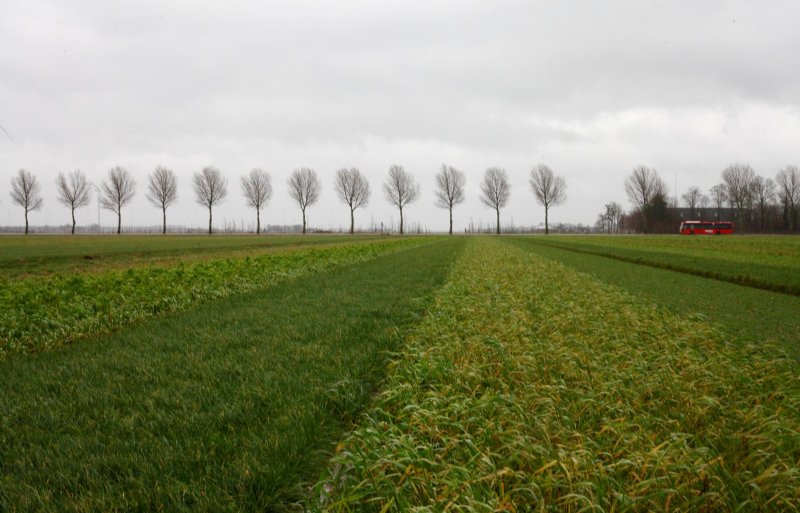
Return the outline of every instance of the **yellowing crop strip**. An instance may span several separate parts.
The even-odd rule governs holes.
[[[490,238],[472,239],[422,324],[409,336],[372,408],[343,443],[331,464],[331,475],[320,483],[311,509],[397,511],[433,505],[436,510],[485,511],[504,509],[579,511],[765,510],[800,509],[800,383],[797,363],[770,347],[729,345],[723,334],[705,323],[682,319],[566,268]]]

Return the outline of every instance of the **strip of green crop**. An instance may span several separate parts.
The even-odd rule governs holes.
[[[0,290],[0,357],[8,353],[40,351],[70,343],[81,337],[108,332],[140,319],[169,312],[181,311],[200,303],[272,285],[285,280],[326,270],[338,266],[363,262],[380,255],[431,242],[429,238],[409,238],[308,249],[233,259],[229,258],[179,264],[172,267],[143,267],[97,274],[57,275],[45,280],[7,281]]]
[[[0,237],[0,280],[13,280],[80,272],[100,272],[131,267],[174,265],[179,260],[194,259],[198,260],[233,256],[242,257],[268,251],[310,246],[374,240],[380,237],[374,234],[350,235],[313,234],[309,235],[130,235],[123,236],[71,235],[58,236],[50,235],[25,236],[5,235]]]
[[[729,345],[721,332],[702,322],[683,319],[555,263],[492,239],[478,239],[468,246],[422,324],[407,339],[370,411],[362,419],[358,428],[342,442],[309,507],[329,511],[408,511],[418,507],[438,511],[787,511],[800,509],[800,367],[774,347]]]
[[[729,253],[720,253],[714,254],[707,251],[697,251],[677,246],[670,251],[627,245],[618,245],[619,238],[587,237],[580,240],[564,238],[555,238],[530,237],[522,239],[533,244],[544,245],[575,252],[600,256],[625,262],[650,266],[733,283],[740,285],[792,295],[800,296],[800,274],[795,266],[770,264],[770,257],[764,253],[760,262],[745,262],[728,258]]]
[[[589,253],[580,253],[542,244],[531,244],[524,238],[508,238],[512,244],[543,257],[559,262],[573,269],[583,272],[604,283],[617,287],[642,299],[669,308],[679,316],[704,316],[706,321],[719,326],[735,339],[762,343],[767,340],[776,342],[800,362],[800,297],[768,291],[655,267],[620,261]]]

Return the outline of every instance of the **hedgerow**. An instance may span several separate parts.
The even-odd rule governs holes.
[[[479,239],[468,247],[422,323],[408,336],[370,410],[360,420],[356,429],[338,446],[327,473],[314,490],[308,509],[331,511],[793,511],[800,509],[800,381],[797,363],[770,346],[728,344],[724,334],[699,319],[685,319],[599,283],[582,274],[491,239]]]

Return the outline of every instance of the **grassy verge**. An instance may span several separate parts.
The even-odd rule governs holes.
[[[70,236],[40,235],[1,235],[0,240],[0,279],[17,279],[26,277],[91,271],[100,272],[111,269],[169,264],[189,258],[196,259],[223,256],[240,255],[291,247],[339,243],[358,240],[370,240],[378,237],[372,235],[347,236],[343,235],[310,235],[306,236],[284,235],[257,236],[241,235],[230,236],[220,235],[153,235],[107,236],[85,235]]]
[[[751,236],[728,237],[626,236],[586,236],[582,237],[527,237],[530,243],[549,246],[581,253],[597,255],[625,262],[646,265],[781,293],[800,296],[800,238]]]
[[[276,253],[267,253],[252,257],[216,259],[200,262],[190,262],[171,267],[147,267],[85,275],[58,275],[45,280],[9,281],[0,291],[0,355],[16,352],[33,352],[67,344],[81,337],[111,331],[140,319],[160,314],[184,310],[194,305],[233,294],[261,288],[291,278],[330,269],[336,266],[366,261],[379,255],[431,241],[424,238],[410,238],[374,241],[360,244],[347,244]]]
[[[769,347],[728,345],[722,333],[702,322],[682,319],[601,284],[566,267],[489,238],[474,240],[451,272],[424,321],[409,335],[397,361],[392,364],[383,391],[332,460],[330,476],[318,484],[318,496],[309,507],[331,511],[408,511],[418,507],[441,511],[788,511],[800,508],[800,382],[797,363]]]
[[[749,342],[773,341],[779,344],[796,358],[800,360],[800,298],[676,272],[645,265],[637,265],[596,255],[566,250],[542,244],[532,244],[527,238],[509,239],[520,248],[557,261],[642,298],[646,302],[652,302],[670,308],[677,316],[688,317],[703,316],[708,322],[720,325],[732,338]]]
[[[404,251],[207,304],[192,311],[138,324],[90,343],[25,357],[13,356],[0,364],[0,511],[276,511],[301,498],[303,481],[316,479],[334,441],[359,410],[383,370],[387,351],[395,349],[395,334],[415,321],[426,297],[441,284],[463,241],[451,240]]]

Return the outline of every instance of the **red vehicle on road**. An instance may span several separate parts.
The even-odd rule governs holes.
[[[680,226],[680,234],[685,235],[702,234],[713,235],[732,234],[734,229],[734,224],[729,221],[683,221]]]

